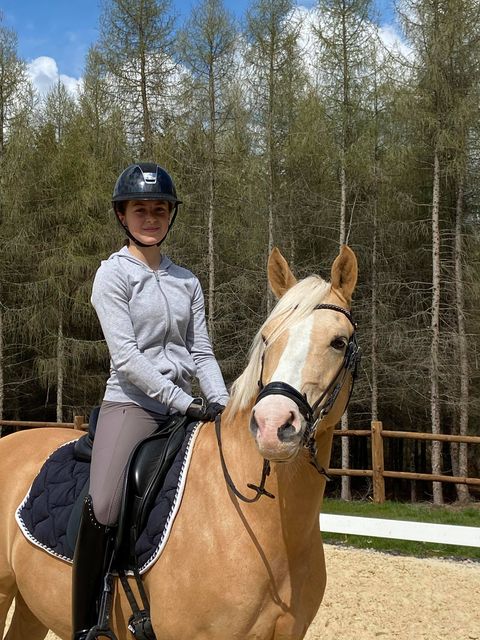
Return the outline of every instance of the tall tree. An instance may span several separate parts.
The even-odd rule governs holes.
[[[355,145],[359,138],[357,129],[366,88],[366,74],[372,54],[371,0],[318,0],[318,21],[314,28],[318,43],[318,54],[321,71],[320,78],[321,88],[328,101],[332,122],[337,131],[337,154],[339,185],[339,245],[345,244],[349,238],[349,229],[359,193],[355,188]],[[345,469],[350,467],[348,437],[342,439],[342,465]],[[342,499],[351,500],[350,478],[345,475],[342,479]],[[348,429],[348,417],[346,412],[342,418],[342,429]]]
[[[456,235],[454,255],[457,314],[459,345],[460,392],[464,406],[460,411],[461,431],[466,432],[468,418],[468,371],[465,344],[463,285],[461,267],[461,218],[463,214],[463,194],[469,130],[476,118],[475,111],[466,105],[472,104],[472,87],[476,95],[478,84],[478,12],[467,2],[450,3],[445,0],[421,1],[405,0],[401,14],[406,32],[412,42],[416,56],[416,109],[426,136],[425,144],[430,149],[432,170],[431,213],[432,281],[430,372],[431,385],[430,396],[431,430],[435,435],[442,432],[442,344],[446,338],[446,317],[442,309],[442,300],[446,298],[448,289],[446,274],[449,269],[444,257],[447,250],[447,237]],[[448,178],[451,173],[456,174],[456,220],[450,216]],[[432,445],[432,470],[434,474],[442,473],[442,448],[440,442],[434,441]],[[433,482],[434,503],[443,504],[442,483]],[[465,472],[466,459],[462,459],[462,467]]]
[[[176,66],[174,59],[174,21],[168,0],[105,0],[100,23],[100,37],[98,49],[101,54],[107,71],[113,81],[114,95],[118,105],[122,105],[127,116],[128,129],[136,143],[137,154],[147,159],[152,159],[154,148],[154,138],[163,131],[170,114],[171,92],[175,76]]]
[[[252,97],[256,118],[253,125],[260,132],[259,143],[264,158],[265,168],[267,223],[267,246],[269,255],[274,245],[276,219],[279,214],[279,204],[282,199],[279,193],[280,177],[285,159],[285,147],[286,135],[284,115],[282,108],[285,104],[283,91],[291,86],[291,72],[296,63],[300,70],[301,64],[297,44],[301,23],[293,17],[293,0],[255,0],[247,11],[247,27],[246,36],[249,47],[247,58],[252,68]],[[272,295],[267,286],[267,313],[271,310],[273,303]]]
[[[207,204],[208,234],[208,326],[210,335],[214,340],[215,320],[215,242],[214,233],[217,202],[217,191],[219,156],[218,142],[229,114],[227,94],[228,84],[234,73],[234,48],[236,33],[233,17],[225,10],[222,0],[202,0],[192,11],[189,19],[180,37],[180,48],[182,59],[192,75],[196,103],[202,110],[202,105],[208,105],[205,121],[206,125],[207,172],[208,192]]]
[[[452,224],[454,228],[454,245],[452,250],[454,267],[452,276],[457,325],[455,333],[456,357],[458,364],[458,382],[455,395],[459,400],[453,403],[454,409],[453,414],[458,417],[458,432],[462,435],[467,435],[468,431],[470,404],[470,392],[469,387],[470,369],[467,330],[467,310],[465,296],[465,274],[466,254],[464,238],[464,222],[468,205],[465,196],[465,188],[469,189],[469,167],[472,157],[478,153],[478,146],[473,142],[478,116],[478,105],[480,94],[480,15],[470,2],[459,1],[447,4],[446,29],[445,38],[449,46],[445,53],[448,57],[445,76],[450,88],[450,99],[451,107],[448,119],[452,133],[449,137],[448,159],[452,178],[452,200],[454,200],[455,215]],[[452,449],[452,463],[455,475],[468,477],[468,460],[466,443],[462,443]],[[468,485],[459,484],[456,488],[458,500],[465,503],[469,498]]]
[[[6,146],[13,128],[14,122],[29,106],[28,99],[31,93],[26,74],[26,65],[17,54],[17,35],[3,24],[3,14],[0,11],[0,237],[8,234],[6,219],[8,212],[6,206],[6,193],[9,187],[8,180],[10,173],[6,158]],[[4,408],[4,380],[5,306],[5,280],[8,264],[12,257],[8,255],[8,242],[5,242],[6,238],[2,237],[2,245],[4,249],[0,258],[0,419],[2,419]]]

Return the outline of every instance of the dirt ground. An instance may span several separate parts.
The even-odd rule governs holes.
[[[480,640],[480,563],[452,561],[439,559],[421,559],[397,556],[325,545],[328,580],[326,593],[319,611],[306,636],[307,640]],[[59,640],[51,632],[47,640]]]

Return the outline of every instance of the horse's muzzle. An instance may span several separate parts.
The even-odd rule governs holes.
[[[255,439],[261,455],[267,459],[280,461],[294,458],[301,445],[304,428],[303,419],[299,412],[298,408],[292,400],[277,395],[275,396],[268,396],[258,402],[252,411],[250,422],[250,430]]]

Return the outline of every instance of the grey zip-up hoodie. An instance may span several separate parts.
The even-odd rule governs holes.
[[[191,378],[196,375],[207,401],[227,404],[228,394],[206,330],[203,292],[199,281],[190,271],[176,265],[167,257],[163,255],[159,270],[153,270],[132,255],[126,246],[101,263],[94,280],[91,301],[97,313],[110,353],[111,362],[104,400],[118,402],[133,402],[148,410],[163,414],[174,410],[184,413],[192,401],[191,390]]]

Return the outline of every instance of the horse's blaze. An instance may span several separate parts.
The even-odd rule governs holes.
[[[259,451],[263,457],[268,459],[285,460],[293,457],[298,451],[300,447],[304,428],[304,421],[295,402],[289,398],[281,395],[269,395],[260,400],[253,409],[251,418],[250,429],[256,441]]]

